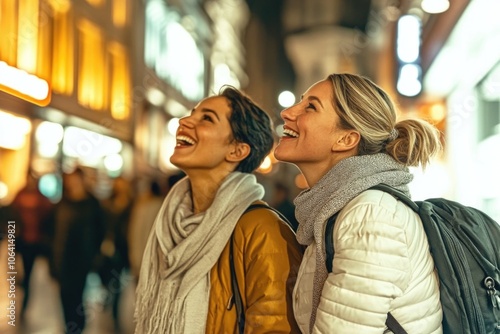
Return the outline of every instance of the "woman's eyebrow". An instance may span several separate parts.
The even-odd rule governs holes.
[[[218,120],[220,121],[220,119],[218,115],[214,110],[207,108],[203,108],[199,111],[205,113],[212,113],[217,119]],[[191,114],[193,114],[196,110],[196,108],[194,108],[191,110]]]
[[[204,108],[200,111],[207,113],[211,113],[214,114],[214,115],[217,119],[218,120],[220,121],[220,119],[218,115],[214,110],[206,108]]]
[[[324,107],[321,101],[318,97],[314,96],[309,96],[308,95],[307,100],[313,100],[318,102],[323,109]],[[300,100],[302,101],[304,99],[304,95],[301,95]]]
[[[321,101],[318,97],[314,96],[310,96],[309,95],[308,100],[312,100],[316,101],[320,104],[323,109],[324,107]]]

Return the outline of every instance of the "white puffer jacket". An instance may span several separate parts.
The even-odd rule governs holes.
[[[377,190],[368,190],[353,199],[341,210],[334,227],[333,238],[335,253],[333,264],[333,269],[324,285],[314,327],[313,333],[378,333],[388,333],[385,323],[389,311],[409,334],[418,333],[442,333],[442,313],[439,297],[439,285],[428,243],[420,218],[411,209],[388,194]],[[294,291],[294,314],[301,330],[305,334],[309,334],[309,320],[311,315],[313,278],[316,264],[315,258],[316,244],[312,243],[307,249],[300,267],[297,281]]]

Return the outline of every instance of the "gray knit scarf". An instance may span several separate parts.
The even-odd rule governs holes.
[[[296,208],[296,216],[299,222],[297,234],[297,240],[304,245],[316,244],[316,268],[314,276],[313,297],[313,305],[310,323],[310,333],[314,325],[322,289],[328,275],[325,263],[324,231],[326,222],[332,215],[339,211],[350,201],[362,192],[377,184],[384,183],[394,187],[409,195],[408,184],[413,178],[408,169],[385,153],[371,155],[355,156],[342,160],[323,176],[317,184],[299,194],[294,201]]]
[[[252,174],[233,172],[222,183],[210,208],[203,213],[193,214],[193,209],[190,183],[187,177],[178,182],[169,192],[156,218],[144,253],[138,286],[136,290],[136,305],[135,312],[136,328],[135,332],[141,334],[174,333],[188,333],[192,334],[205,333],[205,328],[208,309],[210,285],[209,273],[219,258],[233,231],[240,217],[250,204],[264,196],[264,190]]]

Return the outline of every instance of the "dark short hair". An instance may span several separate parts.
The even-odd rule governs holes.
[[[236,170],[241,172],[250,173],[257,169],[272,148],[274,143],[272,124],[271,120],[267,113],[262,109],[250,98],[235,88],[230,86],[223,86],[219,94],[229,100],[232,111],[229,120],[234,139],[247,144],[251,147],[251,152],[244,160],[240,162]]]

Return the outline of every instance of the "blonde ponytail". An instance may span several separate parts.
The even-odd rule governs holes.
[[[395,129],[397,130],[398,134],[397,138],[388,142],[384,150],[397,161],[408,166],[421,166],[425,168],[429,162],[431,157],[441,152],[442,146],[438,129],[429,123],[423,120],[414,118],[416,119],[405,119],[396,123]]]

